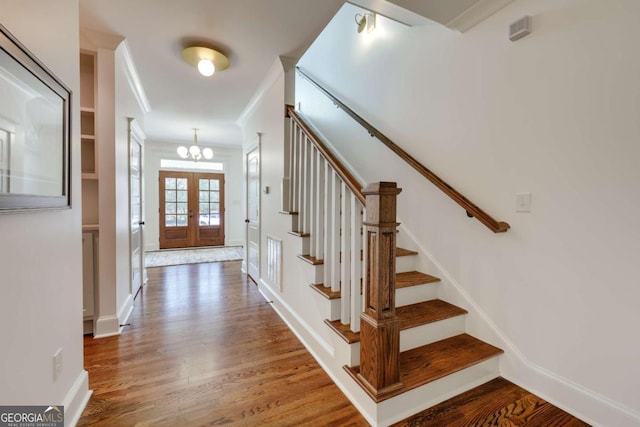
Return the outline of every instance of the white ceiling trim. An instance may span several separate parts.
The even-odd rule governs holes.
[[[124,71],[127,78],[128,82],[139,105],[144,114],[150,113],[151,109],[150,105],[136,68],[126,39],[122,41],[122,42],[116,52],[116,55],[119,55],[123,65],[124,65]]]

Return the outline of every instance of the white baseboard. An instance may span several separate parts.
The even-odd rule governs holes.
[[[120,334],[124,328],[121,325],[128,323],[129,318],[133,310],[133,295],[129,294],[125,302],[121,308],[118,314],[118,323],[119,328],[118,330]]]
[[[89,388],[88,372],[83,369],[81,373],[78,377],[65,397],[63,404],[64,408],[65,424],[66,427],[75,427],[81,416],[93,392]]]
[[[368,409],[365,402],[370,403],[371,399],[362,390],[358,391],[359,387],[356,383],[351,380],[341,367],[337,367],[336,371],[332,370],[330,366],[326,363],[327,353],[332,359],[334,351],[333,347],[323,339],[302,319],[293,311],[289,305],[285,302],[262,280],[260,280],[259,290],[266,300],[277,302],[271,305],[276,312],[301,342],[331,379],[367,421],[372,425],[376,425],[375,404],[370,404]],[[318,346],[327,352],[324,356],[317,350]],[[346,381],[350,381],[352,388],[348,388]],[[361,394],[360,399],[355,393]]]
[[[95,329],[94,338],[103,338],[120,334],[119,320],[117,315],[111,315],[109,316],[101,316],[96,320],[96,324]]]
[[[259,279],[260,285],[259,290],[267,301],[277,301],[277,304],[273,304],[273,307],[280,316],[287,324],[292,331],[298,335],[295,331],[303,330],[312,337],[314,341],[322,347],[330,358],[334,356],[334,349],[326,340],[321,337],[307,324],[305,320],[300,317],[277,293],[273,292],[270,286],[262,279]],[[285,310],[284,314],[280,309],[280,305]],[[298,325],[292,325],[293,321]]]

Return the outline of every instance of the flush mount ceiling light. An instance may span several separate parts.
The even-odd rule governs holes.
[[[357,33],[361,33],[366,30],[366,33],[371,33],[375,29],[376,25],[376,13],[367,13],[363,14],[355,14],[355,20],[357,24]]]
[[[229,67],[230,63],[227,57],[223,54],[211,48],[200,46],[190,46],[182,50],[182,59],[187,63],[197,68],[200,73],[204,76],[209,76],[213,75],[215,71],[221,71],[226,69]]]
[[[209,160],[213,158],[213,151],[211,148],[207,147],[201,150],[198,145],[197,136],[197,128],[194,128],[194,143],[191,147],[187,148],[186,146],[180,146],[177,148],[177,152],[180,157],[184,159],[192,158],[196,162],[203,158]]]

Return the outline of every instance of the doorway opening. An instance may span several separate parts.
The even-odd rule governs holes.
[[[224,174],[187,172],[160,171],[159,175],[160,179],[160,249],[224,245]]]

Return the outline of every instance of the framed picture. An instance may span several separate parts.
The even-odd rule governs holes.
[[[71,91],[4,27],[0,24],[0,213],[21,210],[58,209],[71,207],[70,180]]]

